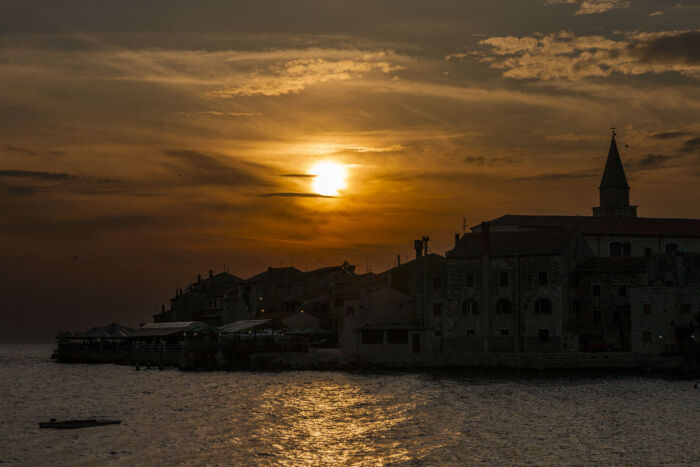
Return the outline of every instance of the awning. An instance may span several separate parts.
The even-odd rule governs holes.
[[[271,323],[272,319],[266,319],[262,320],[246,320],[238,321],[221,326],[218,328],[220,332],[227,333],[235,333],[249,330],[268,323]]]
[[[129,338],[140,337],[159,337],[171,335],[199,329],[203,327],[208,327],[206,324],[198,321],[191,321],[187,322],[169,322],[147,323],[142,326],[128,335]]]

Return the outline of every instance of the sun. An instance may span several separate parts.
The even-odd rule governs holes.
[[[347,174],[346,167],[342,164],[330,161],[321,161],[312,166],[308,173],[314,176],[312,187],[313,191],[324,196],[337,196],[342,189],[346,188],[346,180]]]

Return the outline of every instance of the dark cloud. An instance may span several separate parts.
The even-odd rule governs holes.
[[[628,49],[630,53],[638,57],[641,62],[649,63],[654,62],[693,64],[700,64],[700,30],[694,31],[687,31],[672,35],[665,35],[643,42],[636,42],[628,45]]]
[[[538,181],[553,182],[589,178],[594,176],[598,174],[587,170],[586,172],[570,173],[546,173],[529,176],[517,177],[510,180],[514,181]]]
[[[16,170],[0,170],[0,177],[27,178],[50,180],[66,180],[77,179],[77,176],[65,173],[60,173],[40,171]]]
[[[680,150],[684,153],[693,153],[700,152],[700,137],[695,137],[684,142]]]
[[[228,185],[235,186],[266,185],[265,181],[261,177],[242,167],[237,167],[232,164],[251,166],[231,158],[225,162],[221,159],[198,151],[182,149],[166,149],[162,151],[168,158],[176,160],[180,163],[178,167],[174,167],[181,178],[192,180],[201,185]]]
[[[26,148],[9,145],[6,146],[7,151],[33,156],[38,154],[36,151]]]
[[[480,156],[469,156],[464,159],[466,163],[473,164],[479,166],[483,165],[485,161],[484,157]]]
[[[648,154],[640,159],[629,161],[628,166],[630,171],[641,170],[646,170],[658,168],[663,167],[669,161],[678,157],[673,155],[652,154]]]
[[[469,156],[464,159],[465,163],[472,164],[477,166],[490,165],[488,166],[501,165],[508,165],[513,164],[517,161],[513,158],[505,156],[487,159],[482,156]]]
[[[685,131],[673,131],[669,132],[658,133],[651,135],[651,138],[663,140],[672,139],[681,137],[694,135],[696,133]]]
[[[258,195],[264,197],[297,197],[318,198],[335,198],[335,196],[330,196],[313,193],[305,193],[282,192],[278,193],[266,193]]]
[[[6,150],[10,152],[16,153],[29,156],[35,156],[39,155],[44,154],[55,156],[66,155],[63,151],[56,150],[52,150],[45,152],[41,152],[28,148],[10,145],[6,145]]]

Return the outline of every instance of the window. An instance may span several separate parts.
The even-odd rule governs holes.
[[[627,257],[631,256],[631,244],[628,242],[612,242],[609,246],[609,252],[611,257],[620,257],[622,256]]]
[[[466,314],[478,314],[478,302],[474,300],[467,300],[463,302],[463,313]]]
[[[343,298],[342,297],[340,298],[336,298],[334,302],[334,306],[336,307],[340,307],[343,306],[344,302]]]
[[[544,314],[552,314],[552,306],[551,301],[547,298],[541,298],[536,300],[535,305],[535,313]]]
[[[499,274],[499,285],[502,287],[508,287],[509,283],[509,275],[507,272],[503,272]]]
[[[435,337],[441,337],[442,335],[442,331],[440,330],[436,330],[434,333]]]
[[[496,313],[499,314],[510,314],[513,312],[512,307],[512,303],[510,300],[506,299],[500,299],[497,301],[496,308]]]
[[[475,336],[476,334],[474,329],[467,329],[466,334],[468,336]]]
[[[626,284],[619,284],[617,290],[618,288],[618,296],[623,297],[629,296],[628,295],[628,288]]]
[[[596,323],[600,323],[601,321],[601,311],[597,309],[594,309],[593,312],[593,322]]]
[[[651,313],[651,305],[649,304],[644,304],[643,307],[643,314],[648,315],[652,314]]]
[[[670,243],[665,245],[665,253],[668,254],[674,254],[678,252],[679,248],[678,244],[676,243]]]
[[[622,244],[619,242],[611,242],[609,246],[609,254],[611,257],[615,257],[622,256]]]
[[[539,339],[539,342],[549,342],[549,330],[547,329],[539,329],[538,335]]]
[[[630,257],[631,255],[631,244],[628,242],[626,242],[622,244],[623,256],[626,257]]]
[[[408,330],[387,330],[387,344],[408,344]]]
[[[442,312],[442,308],[443,304],[439,302],[435,302],[437,303],[433,303],[433,314],[436,316],[441,316]]]
[[[680,312],[683,314],[690,314],[692,308],[690,303],[685,303],[680,306]]]
[[[645,256],[650,256],[652,253],[652,248],[645,248]]]
[[[540,271],[538,274],[538,285],[541,286],[547,286],[548,284],[548,275],[547,271]]]
[[[346,310],[346,316],[354,316],[354,307],[347,307]]]
[[[600,297],[602,294],[602,288],[600,284],[592,284],[591,287],[591,295],[595,297]]]
[[[465,286],[468,287],[475,287],[476,285],[476,274],[472,272],[468,272],[466,275],[465,282]]]
[[[440,289],[441,287],[441,281],[440,277],[434,277],[433,280],[433,288],[436,289]]]
[[[647,331],[644,331],[643,334],[643,342],[646,343],[651,343],[652,341],[652,336],[651,332]]]
[[[509,336],[510,334],[510,330],[508,329],[500,329],[500,335],[503,336]]]
[[[384,332],[381,330],[361,330],[362,344],[383,344],[383,336]]]

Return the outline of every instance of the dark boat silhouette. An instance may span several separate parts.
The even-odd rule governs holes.
[[[65,429],[71,429],[91,427],[114,424],[120,424],[121,420],[91,419],[70,420],[58,421],[56,419],[52,419],[47,422],[39,422],[39,427],[42,428]]]

